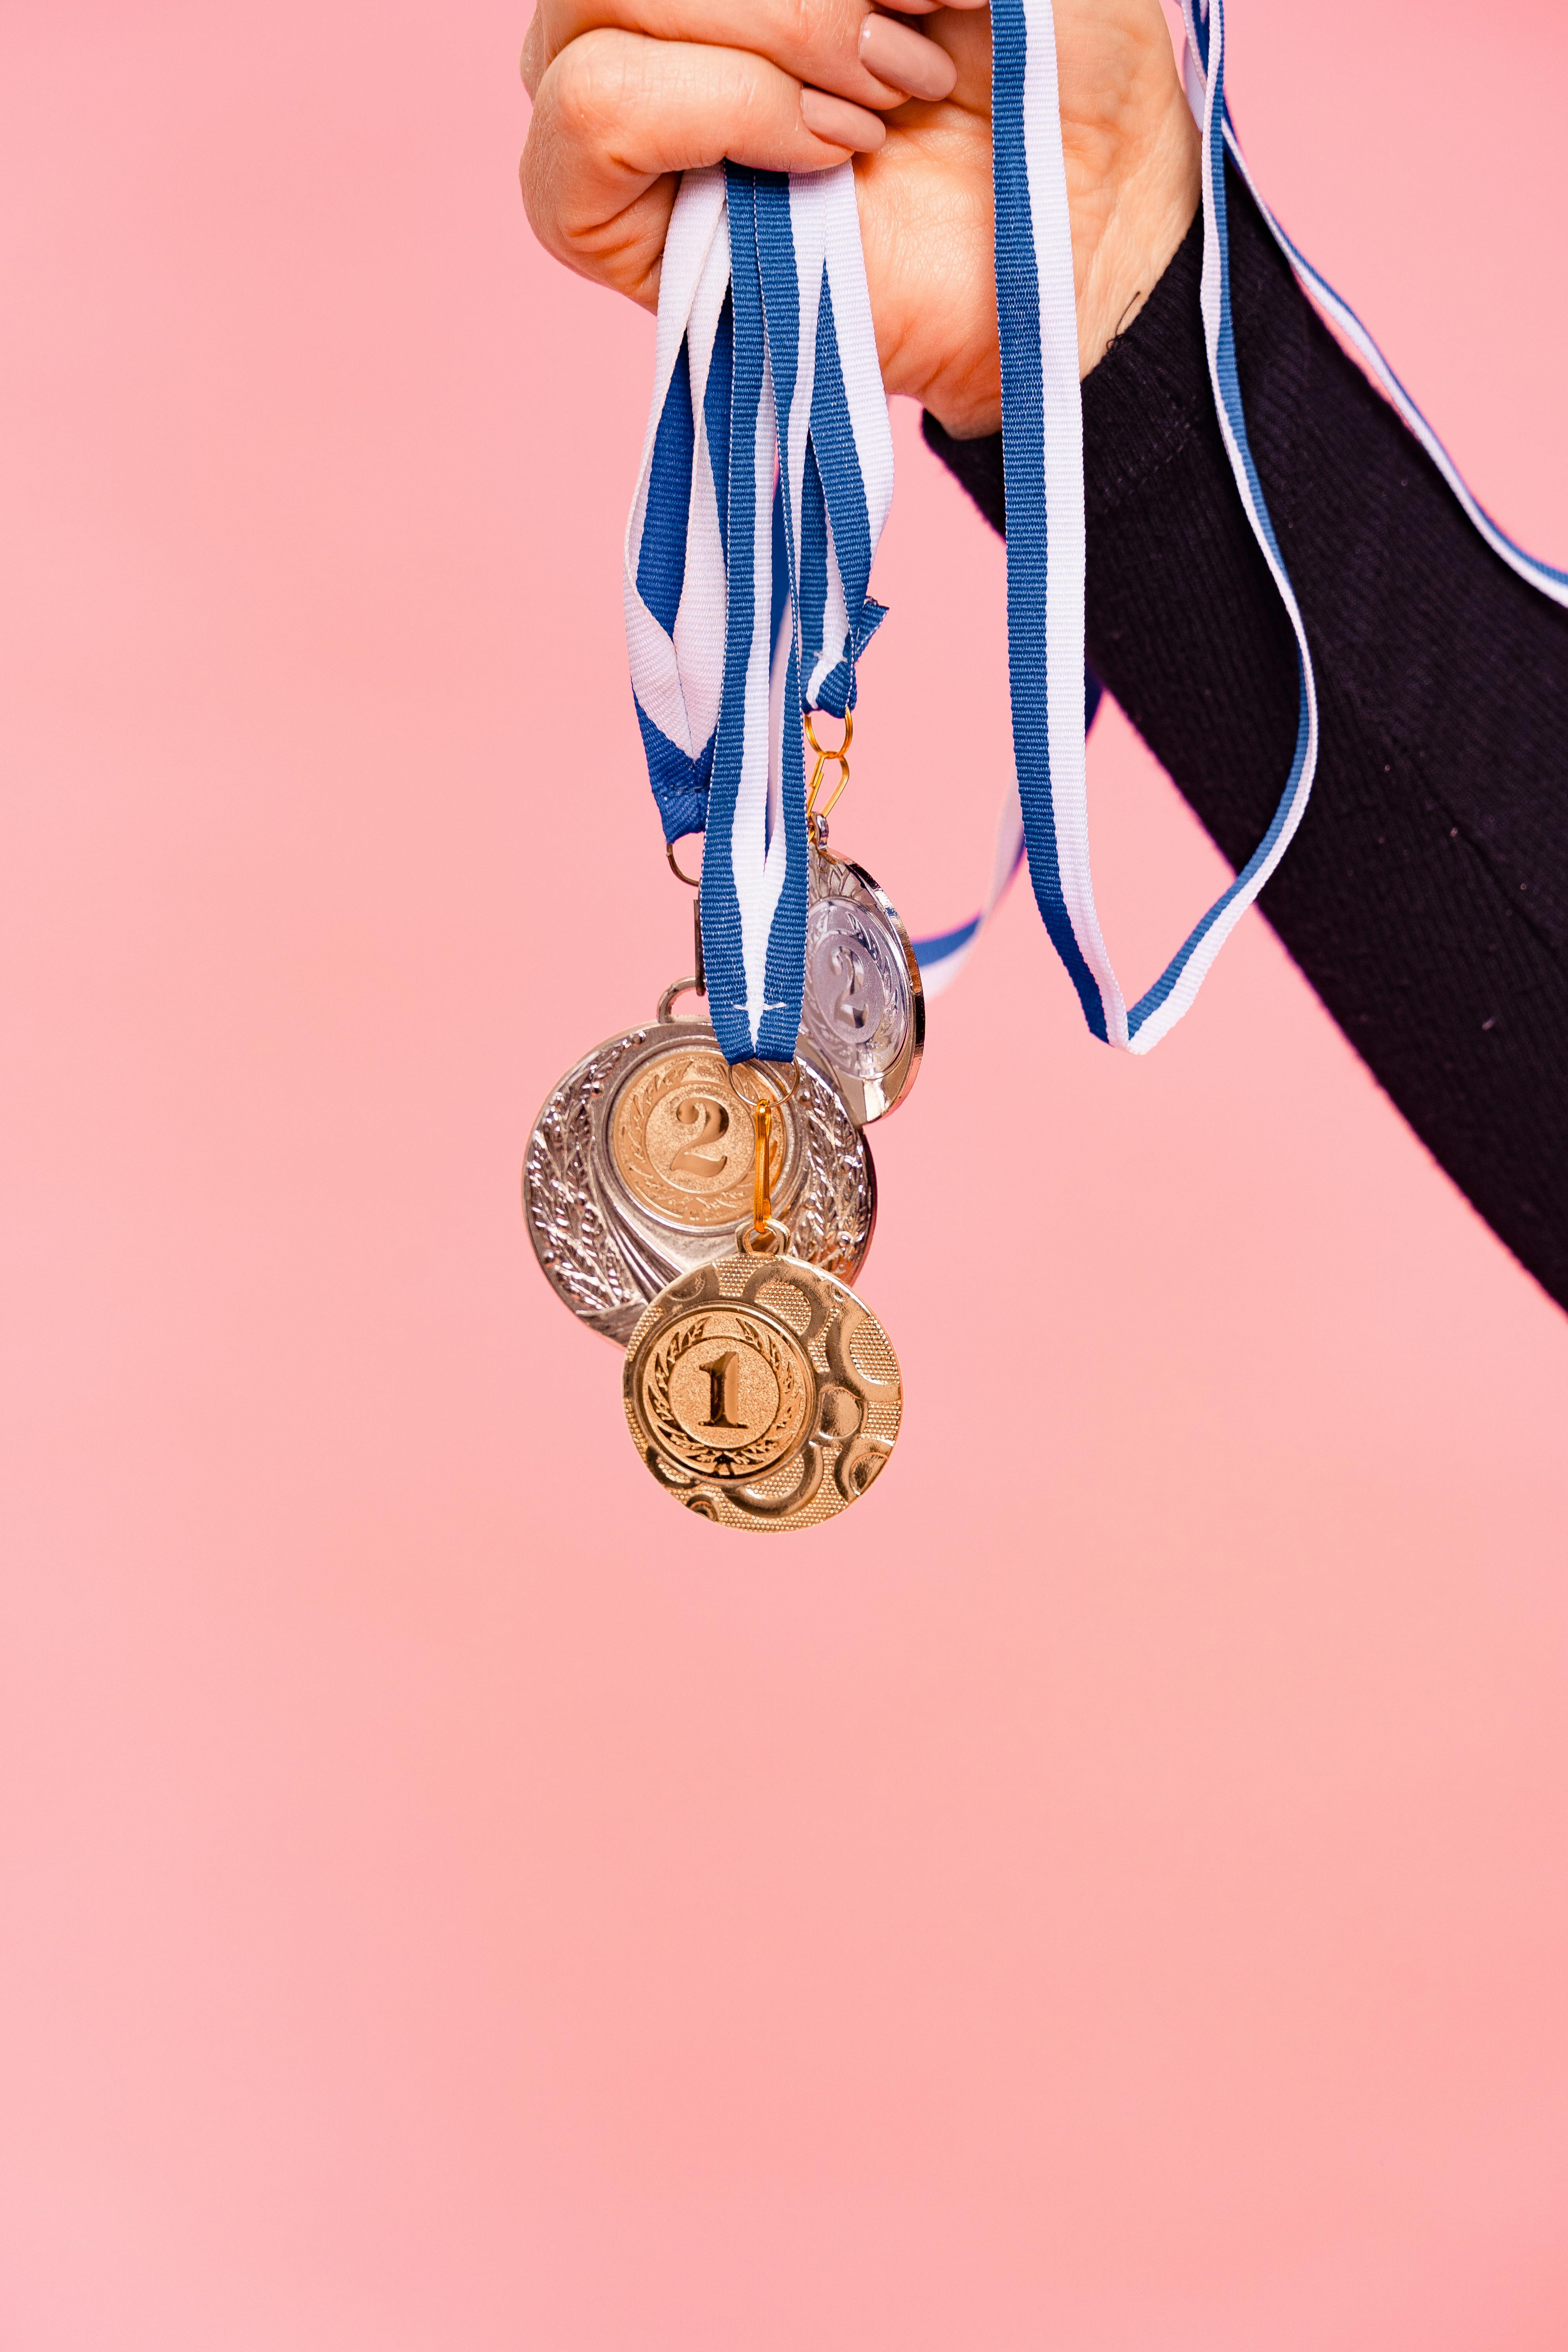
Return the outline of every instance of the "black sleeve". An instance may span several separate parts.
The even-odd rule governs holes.
[[[1300,832],[1259,902],[1284,944],[1396,1106],[1494,1230],[1558,1302],[1568,1306],[1568,614],[1517,577],[1480,540],[1419,445],[1317,320],[1236,177],[1230,179],[1233,292],[1239,375],[1256,462],[1313,650],[1322,723],[1319,780]],[[1089,659],[1236,867],[1265,832],[1288,772],[1296,736],[1298,692],[1293,637],[1235,490],[1210,399],[1198,302],[1202,223],[1197,221],[1148,303],[1084,383]],[[955,442],[928,415],[925,436],[998,530],[1005,528],[1001,438]]]

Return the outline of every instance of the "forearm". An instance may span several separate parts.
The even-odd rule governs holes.
[[[1260,903],[1297,961],[1396,1104],[1488,1221],[1560,1302],[1568,1296],[1568,617],[1491,556],[1417,445],[1317,320],[1233,179],[1233,285],[1239,370],[1255,457],[1313,648],[1322,725],[1319,780],[1302,828]],[[1297,722],[1296,660],[1289,628],[1242,512],[1212,412],[1197,305],[1196,226],[1145,308],[1084,385],[1089,658],[1235,866],[1245,862],[1267,826],[1289,766]],[[1000,442],[952,443],[928,424],[928,438],[1001,528]]]

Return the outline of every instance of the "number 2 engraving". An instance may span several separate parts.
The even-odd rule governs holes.
[[[729,1114],[721,1105],[700,1097],[687,1097],[674,1106],[674,1118],[682,1128],[698,1129],[691,1140],[670,1160],[670,1171],[708,1180],[721,1175],[727,1163],[727,1154],[705,1155],[702,1148],[715,1143],[726,1134],[730,1124]]]

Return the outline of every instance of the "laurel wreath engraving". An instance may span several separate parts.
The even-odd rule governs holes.
[[[524,1165],[524,1202],[541,1259],[554,1284],[577,1313],[595,1317],[642,1305],[644,1294],[633,1284],[596,1200],[589,1171],[593,1103],[639,1039],[633,1034],[618,1041],[590,1064],[569,1091],[558,1090],[547,1105],[531,1139]]]
[[[644,1407],[656,1433],[683,1451],[688,1441],[686,1432],[673,1412],[670,1398],[671,1379],[677,1364],[692,1346],[701,1343],[708,1328],[704,1318],[684,1330],[678,1329],[666,1347],[655,1350],[643,1388]]]
[[[779,1387],[780,1405],[771,1428],[745,1445],[731,1448],[703,1445],[675,1415],[670,1400],[671,1379],[677,1363],[705,1337],[707,1323],[705,1318],[684,1328],[678,1328],[668,1340],[655,1347],[640,1388],[643,1409],[654,1435],[672,1453],[709,1475],[739,1479],[768,1467],[777,1459],[778,1449],[768,1442],[781,1421],[790,1417],[802,1391],[799,1369],[763,1324],[745,1321],[746,1343],[758,1347],[769,1363]]]
[[[851,1282],[866,1254],[875,1213],[875,1192],[868,1149],[853,1124],[837,1089],[803,1058],[801,1065],[805,1113],[807,1173],[799,1203],[790,1222],[795,1254]]]

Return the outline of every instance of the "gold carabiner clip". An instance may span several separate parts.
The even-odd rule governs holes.
[[[741,1228],[738,1244],[744,1254],[777,1256],[788,1249],[788,1229],[773,1217],[772,1193],[773,1125],[774,1107],[793,1098],[800,1085],[799,1065],[780,1065],[753,1061],[732,1066],[729,1076],[735,1093],[752,1113],[754,1129],[753,1212],[751,1223]],[[758,1088],[754,1095],[741,1082],[742,1072]]]
[[[847,709],[844,718],[844,731],[838,747],[823,747],[818,740],[814,723],[816,713],[805,713],[803,721],[805,737],[817,759],[806,796],[807,827],[826,823],[848,783],[850,769],[847,754],[853,739],[854,726],[853,711]],[[825,806],[818,813],[816,803],[828,765],[837,765],[840,772]]]

